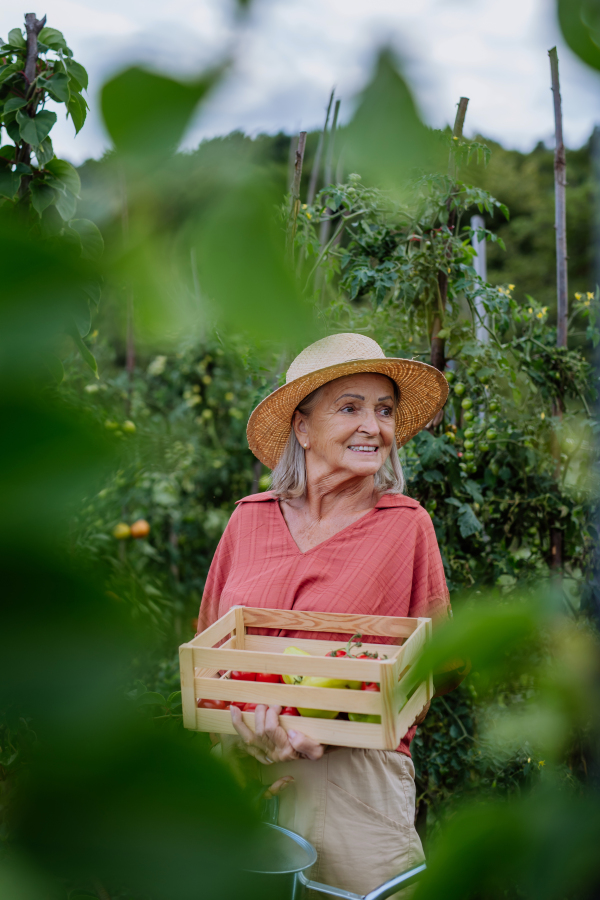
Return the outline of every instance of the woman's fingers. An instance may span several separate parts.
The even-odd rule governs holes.
[[[293,776],[288,775],[280,778],[276,781],[268,788],[264,792],[263,796],[265,799],[269,799],[279,794],[290,784],[294,782]]]
[[[324,752],[324,746],[305,735],[290,729],[287,733],[288,741],[296,752],[309,759],[316,760],[321,758]]]
[[[239,735],[246,744],[250,744],[255,738],[254,732],[244,723],[241,710],[236,706],[230,706],[230,712],[233,725]]]

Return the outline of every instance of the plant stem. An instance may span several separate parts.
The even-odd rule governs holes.
[[[293,264],[294,250],[294,244],[297,228],[297,223],[300,206],[300,192],[302,171],[306,142],[306,132],[302,131],[299,135],[297,147],[295,154],[294,170],[292,184],[292,201],[288,226],[288,247],[287,247],[289,259]]]
[[[320,134],[311,172],[307,196],[307,205],[312,205],[316,194],[322,154],[328,127],[331,109],[334,97],[335,89],[333,89],[330,96],[326,112],[324,127]]]

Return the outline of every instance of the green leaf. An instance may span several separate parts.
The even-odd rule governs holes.
[[[44,110],[31,117],[19,110],[16,117],[19,128],[20,138],[35,147],[39,145],[48,135],[51,129],[57,120],[56,113]]]
[[[38,40],[49,47],[54,50],[66,50],[67,46],[63,33],[51,27],[44,27],[39,34]]]
[[[181,705],[182,701],[182,695],[181,691],[176,691],[171,693],[167,699],[167,702],[170,707],[174,705]]]
[[[73,219],[70,223],[70,228],[78,234],[81,242],[82,256],[85,259],[97,260],[101,257],[104,249],[104,241],[101,232],[92,221],[85,219]]]
[[[8,39],[7,43],[16,48],[21,49],[26,49],[27,44],[20,28],[15,28],[10,31],[8,35]]]
[[[389,51],[384,51],[379,57],[374,78],[361,95],[357,109],[347,129],[347,142],[345,152],[352,170],[361,174],[376,184],[399,193],[405,192],[407,175],[414,166],[422,166],[431,160],[431,170],[440,169],[441,163],[436,158],[440,153],[440,145],[431,132],[422,122],[407,84],[399,72],[393,56]]]
[[[15,146],[7,144],[0,147],[0,157],[13,161],[15,157]]]
[[[0,84],[7,80],[15,73],[22,68],[20,61],[15,63],[10,63],[0,66]]]
[[[88,89],[88,74],[85,68],[80,64],[74,60],[66,58],[65,63],[70,78],[75,80],[76,83],[83,89]]]
[[[558,19],[564,37],[571,50],[590,66],[600,71],[600,20],[597,3],[592,0],[558,0]]]
[[[7,122],[5,119],[4,126],[9,136],[16,144],[21,140],[21,137],[18,123],[15,118],[14,120]]]
[[[37,213],[41,216],[44,210],[53,203],[55,202],[56,194],[55,190],[47,184],[41,181],[35,180],[30,184],[31,196],[31,201],[33,206]]]
[[[67,75],[60,73],[56,73],[50,78],[38,78],[38,82],[39,86],[48,91],[51,97],[59,102],[68,103],[70,98],[69,79]]]
[[[83,338],[89,334],[91,327],[91,313],[87,299],[87,297],[83,297],[74,305],[73,318],[79,334]]]
[[[14,198],[19,188],[21,179],[21,175],[10,170],[12,169],[3,166],[0,170],[0,196],[4,197],[10,200]]]
[[[54,158],[54,152],[52,142],[49,136],[35,149],[35,153],[38,164],[41,168],[44,168],[48,162]]]
[[[95,306],[97,308],[99,304],[101,297],[102,290],[100,282],[91,282],[83,286],[83,290],[88,298]]]
[[[214,78],[207,77],[191,83],[185,83],[135,67],[129,69],[107,82],[102,89],[101,106],[105,124],[117,150],[123,153],[154,158],[168,155],[176,150],[199,101],[204,97]]]
[[[80,179],[76,169],[67,161],[59,158],[53,158],[45,167],[62,185],[76,197],[79,197],[81,186]]]
[[[137,705],[141,706],[146,705],[154,705],[167,706],[167,702],[162,694],[155,692],[148,692],[137,698]]]
[[[459,530],[462,537],[468,537],[475,533],[480,532],[483,528],[482,524],[477,518],[471,507],[467,504],[463,504],[458,517]]]
[[[479,486],[476,482],[471,479],[467,479],[464,484],[464,486],[475,502],[479,503],[483,503],[483,497]]]
[[[64,221],[70,221],[76,213],[77,205],[77,199],[70,191],[67,190],[63,191],[57,192],[55,203],[56,208]]]
[[[98,370],[97,361],[82,339],[76,326],[75,322],[71,322],[67,329],[78,349],[84,361],[98,379]]]
[[[88,105],[83,97],[78,93],[72,93],[67,106],[68,112],[73,122],[77,134],[80,131],[84,124],[87,116]]]
[[[25,98],[14,96],[7,99],[4,105],[4,113],[15,111],[27,105],[28,100]]]

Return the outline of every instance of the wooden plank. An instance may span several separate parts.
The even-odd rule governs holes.
[[[381,715],[381,693],[347,689],[326,688],[295,685],[260,683],[249,681],[235,681],[228,679],[200,678],[194,680],[195,698],[212,699],[237,700],[249,703],[265,703],[269,705],[276,705]]]
[[[236,649],[245,650],[245,627],[244,608],[240,606],[237,606],[232,608],[234,614],[236,638]]]
[[[400,713],[398,719],[397,726],[400,739],[405,735],[425,706],[428,701],[428,697],[427,682],[422,682]]]
[[[304,717],[280,716],[280,724],[287,730],[292,729],[303,733],[324,744],[363,748],[382,749],[382,725],[367,723],[355,723],[342,720],[329,720]],[[197,709],[197,730],[223,734],[236,734],[228,711]],[[243,720],[251,729],[255,728],[254,713],[243,713]]]
[[[414,632],[400,649],[397,658],[400,660],[402,667],[411,666],[422,652],[425,646],[430,634],[427,628],[427,623],[431,621],[430,619],[416,619],[417,626]]]
[[[306,631],[321,631],[347,634],[351,635],[356,633],[401,638],[405,638],[411,635],[417,627],[418,620],[411,618],[377,616],[290,610],[256,608],[244,607],[244,618],[246,626]]]
[[[193,649],[184,645],[179,650],[182,703],[183,723],[185,728],[194,728],[196,721],[196,705],[194,679],[193,656]]]
[[[394,707],[394,700],[397,682],[394,666],[383,668],[382,675],[382,679],[380,687],[381,693],[382,715],[383,745],[385,749],[395,749],[399,742],[396,738],[396,728],[397,718],[396,711]]]
[[[212,647],[232,632],[235,626],[235,611],[229,610],[224,616],[185,645],[183,646],[202,647]]]
[[[337,649],[342,646],[339,641],[333,642],[325,639],[319,640],[265,636],[261,635],[246,635],[244,649],[259,652],[284,652],[287,647],[292,646],[302,649],[314,656],[324,657],[332,649]],[[399,653],[401,648],[395,645],[369,643],[363,640],[361,651],[385,653],[390,659],[396,657]]]
[[[194,665],[201,668],[236,669],[242,671],[319,676],[381,682],[380,671],[382,666],[392,666],[393,660],[375,660],[286,655],[279,653],[267,653],[244,650],[193,647]]]

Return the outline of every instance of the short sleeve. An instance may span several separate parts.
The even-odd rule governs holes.
[[[438,621],[448,617],[450,613],[450,599],[445,577],[443,565],[434,527],[429,514],[420,508],[414,555],[413,577],[409,611],[410,617],[427,617]]]

